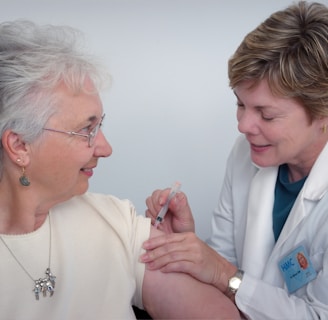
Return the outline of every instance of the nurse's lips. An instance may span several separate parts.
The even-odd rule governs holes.
[[[250,143],[250,146],[253,151],[260,152],[266,151],[269,147],[270,149],[270,145],[269,144],[263,145],[259,145]]]

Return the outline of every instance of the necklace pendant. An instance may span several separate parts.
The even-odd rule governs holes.
[[[33,290],[35,295],[36,300],[39,300],[39,295],[41,291],[41,285],[39,280],[35,280],[35,285]]]
[[[48,292],[50,297],[52,297],[54,293],[55,285],[55,278],[56,278],[51,272],[50,268],[47,268],[45,272],[46,276],[45,278],[41,278],[37,280],[34,281],[35,283],[33,291],[35,295],[36,300],[39,300],[40,293],[42,293],[44,298],[45,297],[46,297]]]
[[[56,276],[54,276],[51,272],[50,268],[47,268],[45,274],[46,272],[47,277],[46,280],[46,286],[47,290],[50,294],[50,297],[53,296],[55,287],[55,282]]]

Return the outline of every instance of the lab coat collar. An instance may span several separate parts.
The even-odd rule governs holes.
[[[309,175],[303,187],[303,194],[304,198],[310,200],[314,201],[319,200],[324,196],[327,191],[328,187],[328,144],[327,142],[324,148],[323,148],[311,170]]]
[[[264,269],[274,247],[276,249],[282,245],[291,233],[311,210],[305,210],[304,203],[304,199],[310,200],[314,204],[322,198],[326,194],[328,187],[328,145],[327,143],[314,165],[300,193],[297,198],[284,227],[275,246],[274,236],[272,228],[272,214],[274,199],[274,192],[278,171],[278,167],[259,168],[259,170],[254,177],[250,186],[249,201],[247,211],[247,217],[243,255],[242,268],[254,277],[261,278]]]
[[[285,224],[277,241],[276,248],[280,248],[283,243],[287,240],[290,235],[297,227],[302,220],[309,214],[313,213],[314,207],[323,197],[327,193],[328,187],[328,144],[326,144],[311,170],[309,175],[293,206]]]

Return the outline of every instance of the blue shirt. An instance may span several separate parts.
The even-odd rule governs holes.
[[[288,166],[285,164],[280,166],[275,187],[275,194],[273,210],[273,230],[276,242],[286,221],[288,217],[290,211],[299,193],[302,188],[307,177],[305,177],[298,181],[294,182],[289,182],[288,175]]]

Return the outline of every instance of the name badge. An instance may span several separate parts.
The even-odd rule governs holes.
[[[295,249],[290,253],[280,260],[279,267],[282,273],[289,292],[290,293],[294,292],[316,278],[317,273],[314,268],[305,248],[303,244]]]

